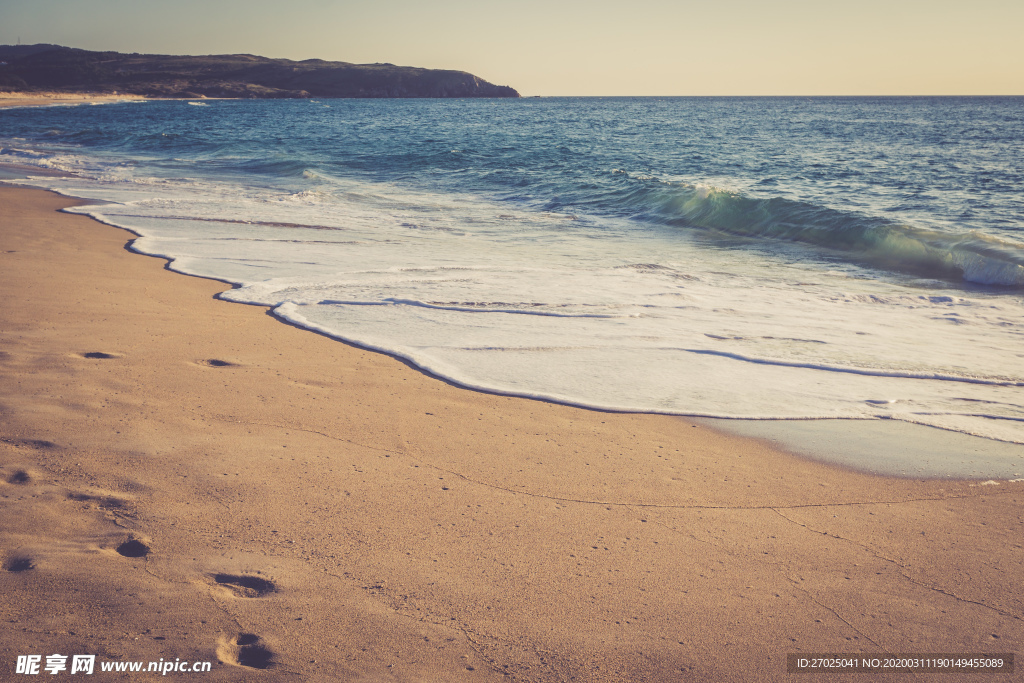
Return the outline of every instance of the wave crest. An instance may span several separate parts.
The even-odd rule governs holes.
[[[854,260],[876,268],[920,276],[950,280],[960,279],[977,284],[1024,287],[1024,245],[975,231],[958,234],[897,223],[853,212],[846,212],[778,197],[755,198],[733,191],[705,185],[670,182],[649,177],[630,176],[632,187],[626,190],[625,203],[635,210],[634,217],[674,226],[690,228],[736,237],[790,241],[840,252]]]

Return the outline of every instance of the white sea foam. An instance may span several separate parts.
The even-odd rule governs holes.
[[[627,222],[516,210],[470,196],[417,193],[395,187],[326,179],[314,189],[295,192],[209,181],[138,178],[130,168],[104,166],[87,177],[36,179],[34,184],[112,203],[69,209],[138,232],[134,250],[171,259],[174,270],[236,283],[222,299],[273,306],[282,319],[366,347],[401,356],[426,370],[472,388],[607,409],[754,419],[840,418],[901,420],[1024,444],[1024,343],[1024,303],[1020,296],[927,287],[906,278],[879,279],[851,266],[824,270],[818,265],[693,242],[675,232],[640,231]],[[78,170],[97,162],[71,159],[66,164]]]

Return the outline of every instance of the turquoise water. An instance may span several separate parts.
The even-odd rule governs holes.
[[[279,318],[397,356],[466,387],[601,408],[726,418],[899,420],[1019,444],[1024,439],[1024,98],[546,98],[513,100],[354,100],[161,102],[0,111],[0,162],[67,171],[71,177],[36,179],[40,186],[109,203],[74,209],[141,234],[133,248],[173,259],[173,269],[235,283],[222,298],[272,306]]]

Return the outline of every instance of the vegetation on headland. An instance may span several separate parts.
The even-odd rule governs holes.
[[[54,45],[0,46],[0,90],[81,93],[113,93],[159,97],[302,98],[311,97],[359,97],[376,98],[399,97],[437,98],[460,97],[520,97],[512,87],[494,85],[467,72],[396,66],[392,64],[356,64],[315,59],[296,61],[243,54],[198,56],[177,56],[91,51]]]

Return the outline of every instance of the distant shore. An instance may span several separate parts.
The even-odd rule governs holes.
[[[1024,639],[1020,518],[1024,484],[896,479],[859,474],[796,458],[754,440],[728,436],[677,417],[605,413],[457,389],[386,357],[283,324],[262,309],[215,300],[224,284],[167,272],[160,261],[126,251],[130,233],[56,211],[74,201],[36,190],[0,186],[0,283],[9,300],[0,313],[0,503],[5,509],[0,535],[6,586],[0,668],[30,653],[97,654],[100,661],[210,660],[209,681],[252,679],[515,681],[787,680],[787,653],[1010,652]]]
[[[520,97],[512,87],[495,85],[464,71],[399,66],[388,63],[360,64],[312,59],[298,61],[263,57],[249,54],[195,55],[163,55],[90,51],[50,44],[0,45],[0,87],[16,90],[59,90],[64,91],[97,90],[158,97],[190,98],[199,96],[268,99],[305,99],[310,97],[405,98]]]
[[[65,104],[79,104],[106,103],[122,101],[136,101],[150,99],[142,96],[94,93],[36,92],[0,92],[0,107],[23,106],[41,106]]]

